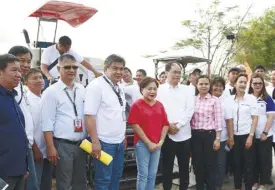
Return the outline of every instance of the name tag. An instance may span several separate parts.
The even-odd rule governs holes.
[[[74,131],[77,132],[82,132],[83,131],[82,120],[80,119],[75,119],[74,122]]]

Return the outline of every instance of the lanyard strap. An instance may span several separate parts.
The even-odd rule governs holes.
[[[73,106],[74,110],[75,116],[78,117],[78,115],[75,102],[76,96],[76,88],[74,91],[74,99],[73,101],[69,94],[66,88],[65,91],[65,92],[67,96],[71,102]]]
[[[118,93],[115,88],[104,75],[103,77],[105,80],[111,87],[116,95],[117,95],[118,99],[119,102],[121,106],[123,106],[123,102],[121,97],[120,94],[120,90],[119,88]]]

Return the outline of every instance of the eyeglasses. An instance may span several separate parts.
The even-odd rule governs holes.
[[[261,86],[264,84],[260,82],[259,83],[255,82],[251,84],[255,85],[253,86],[258,86],[256,85]]]
[[[66,70],[71,70],[69,69],[77,70],[78,68],[78,66],[72,65],[67,65],[65,66],[60,66],[60,68],[64,68]]]

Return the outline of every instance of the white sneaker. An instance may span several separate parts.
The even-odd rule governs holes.
[[[259,186],[257,185],[253,185],[252,190],[259,190]]]

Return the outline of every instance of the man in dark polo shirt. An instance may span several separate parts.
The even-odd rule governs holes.
[[[10,54],[0,55],[0,116],[0,160],[0,177],[9,184],[8,190],[24,190],[24,178],[27,174],[27,150],[28,142],[25,131],[25,122],[23,114],[19,106],[14,98],[17,93],[14,89],[18,84],[21,79],[20,66],[17,58]]]

